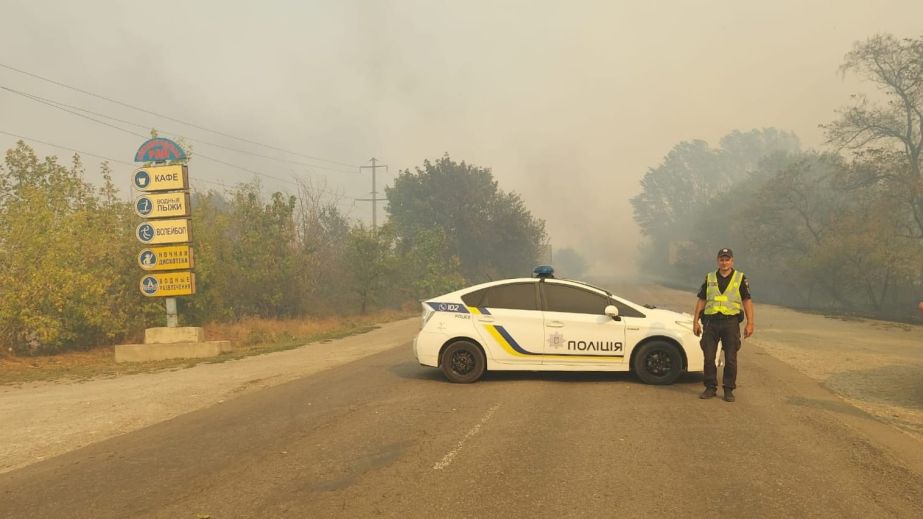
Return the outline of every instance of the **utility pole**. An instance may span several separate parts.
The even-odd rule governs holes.
[[[378,168],[385,168],[386,173],[388,170],[388,165],[377,164],[377,159],[373,157],[370,160],[371,166],[360,166],[360,171],[363,169],[372,169],[372,193],[371,191],[372,198],[368,199],[357,199],[357,201],[367,201],[372,202],[372,214],[373,232],[377,234],[377,202],[385,200],[385,198],[377,198],[376,175]]]

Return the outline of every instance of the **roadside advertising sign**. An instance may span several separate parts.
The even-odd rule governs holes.
[[[156,137],[146,141],[140,146],[135,155],[134,162],[154,162],[183,161],[188,158],[183,148],[173,141],[169,139],[160,137]]]
[[[185,190],[189,188],[188,179],[188,169],[186,165],[174,164],[176,165],[151,166],[141,168],[135,171],[133,178],[134,187],[139,190],[145,192],[165,191],[174,190]]]
[[[176,296],[194,295],[196,291],[195,280],[191,230],[191,210],[188,169],[185,164],[189,158],[181,146],[169,139],[154,136],[139,147],[134,158],[135,162],[149,164],[133,170],[132,183],[135,191],[134,212],[145,220],[136,227],[135,236],[145,247],[136,256],[137,263],[145,272],[139,284],[139,288],[146,297],[163,297],[165,302],[167,328],[178,327]]]
[[[138,255],[138,263],[141,268],[147,271],[176,270],[181,269],[190,269],[194,267],[193,247],[186,245],[174,245],[172,246],[151,247],[143,249]]]
[[[135,199],[135,213],[144,218],[156,218],[190,216],[190,198],[188,192],[172,192],[170,193],[158,193],[146,194]]]
[[[195,275],[190,271],[181,271],[179,272],[157,273],[146,274],[140,281],[139,287],[143,295],[150,297],[169,297],[195,294],[196,289],[195,284]]]
[[[136,237],[141,243],[150,244],[187,243],[191,241],[191,229],[190,220],[186,218],[178,219],[150,220],[138,225],[136,229]]]

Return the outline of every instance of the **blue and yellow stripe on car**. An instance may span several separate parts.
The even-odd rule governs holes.
[[[540,356],[543,354],[528,351],[523,348],[512,337],[503,326],[493,325],[485,325],[486,328],[490,334],[508,354],[519,357],[532,356]]]
[[[485,307],[479,307],[469,306],[467,307],[470,313],[476,315],[492,315],[489,310]]]

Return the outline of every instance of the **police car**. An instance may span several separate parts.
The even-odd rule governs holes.
[[[554,279],[552,267],[537,267],[533,277],[495,281],[474,286],[423,301],[422,328],[413,343],[414,354],[421,365],[440,368],[450,382],[469,383],[477,380],[488,370],[569,371],[631,371],[648,384],[671,384],[690,368],[699,372],[703,363],[702,351],[692,331],[692,318],[690,314],[642,306],[616,296],[605,290],[579,281]]]

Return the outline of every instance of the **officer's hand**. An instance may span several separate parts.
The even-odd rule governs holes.
[[[696,337],[700,336],[702,331],[701,324],[697,321],[696,320],[693,324],[693,332]]]
[[[749,338],[753,333],[754,329],[754,324],[748,321],[745,327],[744,332],[744,336],[745,338]]]

